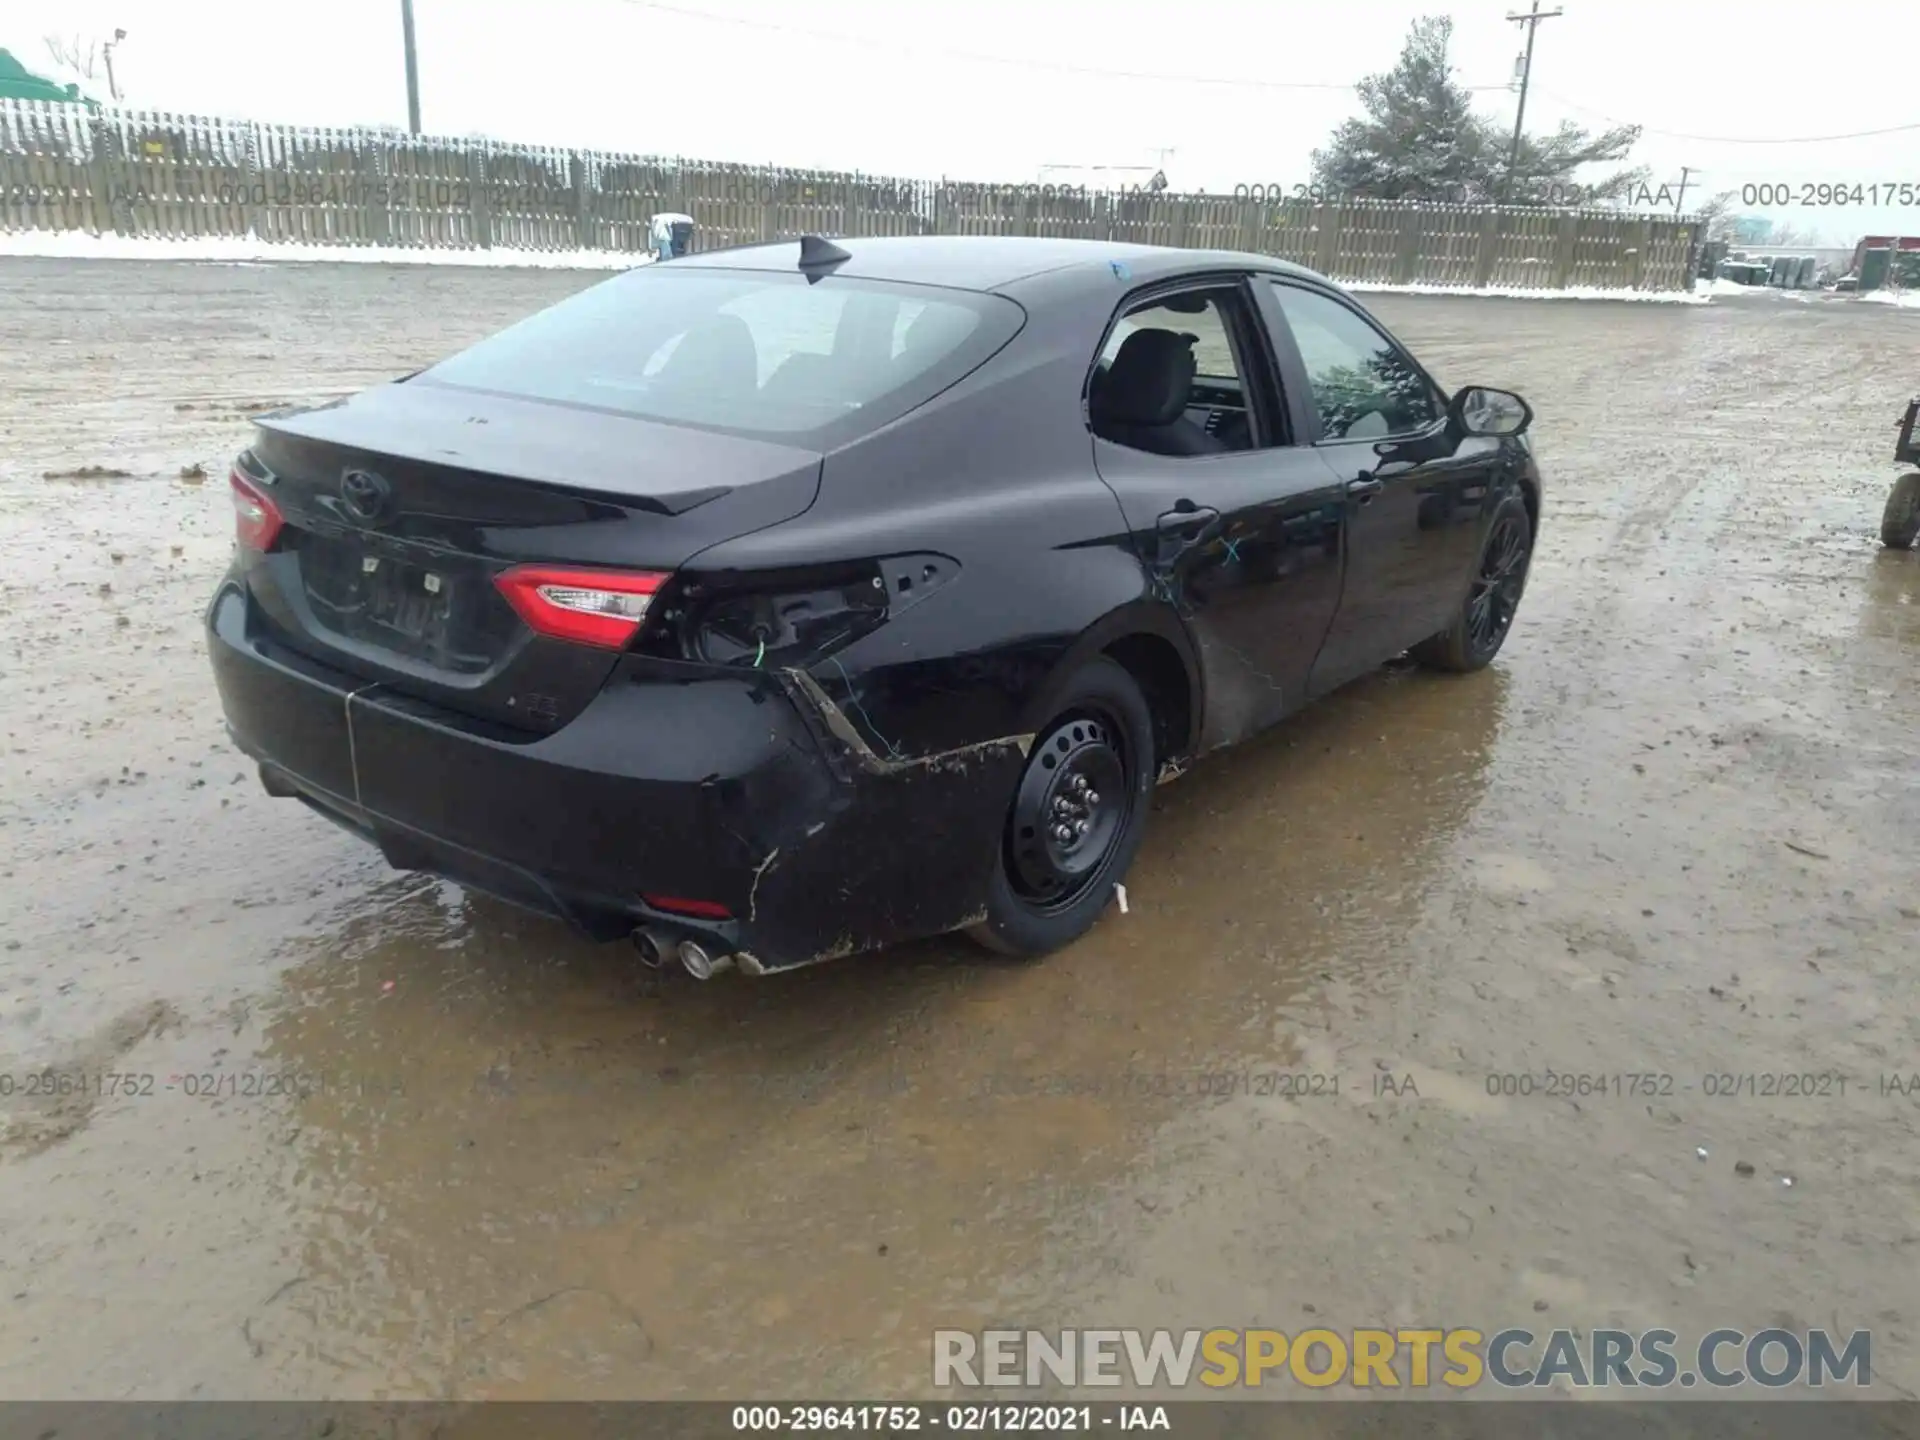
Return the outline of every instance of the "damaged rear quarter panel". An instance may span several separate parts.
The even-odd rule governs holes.
[[[630,657],[623,667],[628,688],[650,706],[631,718],[646,729],[648,743],[636,751],[648,771],[676,763],[688,767],[670,792],[692,802],[677,809],[645,786],[628,793],[614,777],[563,810],[583,814],[606,809],[637,818],[651,838],[632,852],[634,889],[707,898],[725,904],[732,918],[718,929],[765,970],[781,969],[949,930],[980,917],[1000,820],[1031,740],[1025,735],[1003,736],[914,756],[895,756],[874,748],[842,706],[804,671],[713,666]],[[589,856],[606,856],[605,843],[590,826],[576,837]],[[616,743],[602,735],[582,738],[605,750]],[[662,700],[677,708],[678,721],[667,721]],[[594,711],[594,724],[623,723]],[[722,863],[724,882],[706,867]]]
[[[917,756],[895,758],[877,753],[840,707],[805,671],[779,672],[790,701],[809,725],[834,784],[836,803],[810,818],[797,816],[763,858],[756,872],[741,930],[749,948],[769,970],[829,959],[907,938],[951,930],[981,918],[997,849],[994,840],[1032,740],[1031,734],[1002,736]]]

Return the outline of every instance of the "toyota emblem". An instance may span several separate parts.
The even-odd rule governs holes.
[[[340,485],[340,500],[346,512],[355,519],[369,524],[378,520],[386,510],[391,497],[391,485],[382,477],[366,470],[352,469],[343,474]]]

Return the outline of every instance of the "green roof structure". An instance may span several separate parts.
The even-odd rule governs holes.
[[[77,84],[62,85],[32,73],[7,50],[0,47],[0,99],[38,100],[59,103],[79,103],[97,109],[97,102],[82,94]]]

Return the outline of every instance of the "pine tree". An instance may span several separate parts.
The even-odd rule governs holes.
[[[1415,21],[1395,67],[1361,81],[1357,88],[1364,115],[1344,121],[1313,158],[1313,185],[1330,196],[1454,203],[1494,203],[1506,189],[1509,140],[1495,120],[1473,113],[1470,92],[1455,79],[1448,53],[1453,23],[1449,17],[1431,16]],[[1639,127],[1621,126],[1593,135],[1570,123],[1544,137],[1522,137],[1511,194],[1515,203],[1565,201],[1576,192],[1573,173],[1584,166],[1622,160],[1639,137]],[[1577,194],[1605,197],[1626,193],[1646,172],[1634,169],[1595,182],[1578,181]]]

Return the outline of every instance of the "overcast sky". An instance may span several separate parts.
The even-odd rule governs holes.
[[[1304,183],[1311,151],[1355,107],[1350,82],[1392,64],[1411,19],[1442,6],[1363,0],[1320,5],[1274,0],[1217,0],[1208,6],[1052,0],[415,0],[424,126],[430,132],[716,159],[982,180],[1035,181],[1045,165],[1151,167],[1162,162],[1176,188],[1230,191],[1237,183]],[[1731,143],[1851,134],[1919,123],[1912,0],[1777,6],[1730,0],[1553,0],[1566,14],[1540,24],[1527,128],[1633,121],[1647,128],[1635,155],[1670,185],[1691,165],[1708,192],[1762,183],[1920,184],[1920,130],[1816,143]],[[102,39],[125,27],[114,63],[128,105],[318,125],[406,122],[399,0],[0,0],[0,45],[46,71],[46,34]],[[1485,112],[1511,122],[1516,97],[1506,88],[1524,38],[1505,0],[1455,8],[1455,66]],[[1920,232],[1920,206],[1747,208],[1849,245],[1863,230]]]

